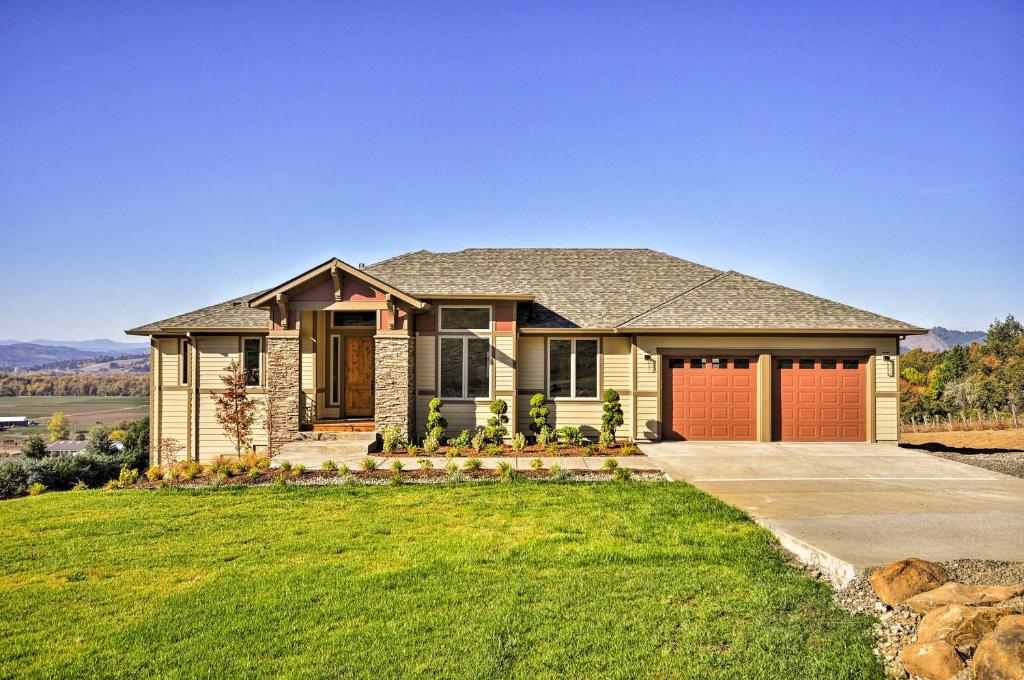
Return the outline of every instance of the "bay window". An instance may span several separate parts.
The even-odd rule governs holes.
[[[597,398],[599,385],[599,340],[590,338],[582,339],[550,339],[548,347],[548,397],[553,398]]]

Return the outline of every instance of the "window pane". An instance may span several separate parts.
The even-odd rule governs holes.
[[[712,363],[714,368],[723,369],[728,368],[728,359],[713,358]]]
[[[692,358],[690,361],[690,368],[700,369],[704,368],[706,364],[706,359],[702,358]]]
[[[490,392],[488,362],[490,341],[486,339],[470,338],[468,342],[467,355],[468,375],[467,398],[485,398],[489,396]]]
[[[571,340],[550,340],[549,373],[549,398],[571,396]]]
[[[669,362],[669,367],[673,369],[677,369],[685,368],[685,359],[671,359]]]
[[[333,312],[333,323],[334,327],[349,327],[353,326],[360,327],[374,327],[376,323],[376,311],[361,311],[357,312]]]
[[[812,359],[801,359],[799,362],[799,369],[813,369],[815,365],[815,361]]]
[[[734,367],[737,369],[748,369],[750,364],[750,359],[734,359]]]
[[[185,339],[182,340],[180,345],[181,369],[182,370],[180,383],[183,385],[188,384],[189,380],[189,340]]]
[[[597,398],[598,370],[598,340],[576,340],[576,390],[575,397],[580,398]]]
[[[793,359],[780,359],[778,363],[780,369],[792,369],[793,365]]]
[[[837,365],[837,361],[834,359],[821,359],[821,367],[824,369],[835,369]]]
[[[246,376],[246,385],[253,386],[260,384],[261,344],[260,339],[245,339],[243,347],[243,366]]]
[[[457,398],[463,398],[463,338],[440,338],[440,388],[442,397]]]
[[[340,340],[336,335],[332,340],[331,382],[331,403],[338,404],[340,393],[339,387],[340,375],[340,358],[339,354],[340,348]]]
[[[856,358],[852,360],[843,360],[843,368],[848,370],[852,369],[855,370],[859,367],[859,362]]]
[[[446,307],[441,309],[441,329],[448,330],[490,329],[490,308],[456,308]]]

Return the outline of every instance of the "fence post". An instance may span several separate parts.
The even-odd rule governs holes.
[[[952,419],[952,414],[947,414],[948,422],[948,430],[951,431],[953,430]]]
[[[1015,428],[1019,427],[1018,417],[1016,404],[1011,404],[1011,409],[1013,418],[1014,426]]]

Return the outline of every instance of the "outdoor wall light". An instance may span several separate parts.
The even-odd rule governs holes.
[[[895,363],[889,354],[883,355],[883,360],[887,365],[887,373],[888,377],[895,377]]]
[[[651,354],[649,354],[645,353],[643,357],[645,361],[649,361],[648,362],[652,360],[652,358]]]

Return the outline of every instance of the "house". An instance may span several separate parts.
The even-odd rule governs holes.
[[[22,416],[8,416],[4,417],[0,417],[0,431],[6,430],[11,428],[20,427],[27,427],[33,424],[28,417]]]
[[[594,437],[600,424],[603,389],[612,388],[620,393],[626,421],[618,436],[642,441],[666,439],[896,442],[898,435],[898,343],[902,336],[924,333],[926,329],[734,272],[721,271],[648,249],[469,249],[457,252],[416,251],[363,267],[332,259],[275,287],[126,331],[151,338],[153,442],[173,439],[189,459],[206,460],[235,450],[216,421],[213,394],[223,387],[219,376],[236,359],[249,375],[250,392],[268,408],[274,442],[269,442],[261,420],[254,442],[258,449],[294,441],[303,430],[344,427],[373,431],[392,424],[411,437],[421,436],[430,399],[440,396],[451,433],[484,425],[493,399],[507,401],[513,431],[528,431],[530,395],[546,393],[554,426],[576,425]]]
[[[58,440],[47,445],[46,450],[47,454],[54,455],[75,455],[81,453],[86,449],[87,441],[69,440]]]

